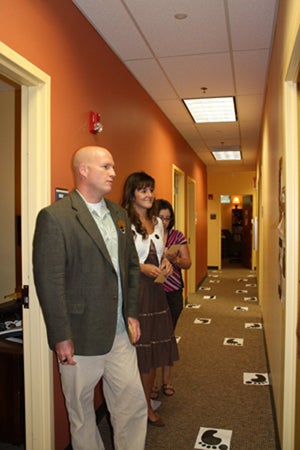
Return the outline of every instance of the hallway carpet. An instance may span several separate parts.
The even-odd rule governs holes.
[[[241,450],[279,450],[276,427],[273,413],[272,390],[265,348],[264,333],[260,307],[257,298],[256,274],[242,268],[230,269],[219,271],[209,271],[208,275],[197,292],[189,297],[187,306],[183,311],[177,326],[176,335],[180,338],[179,343],[180,359],[173,368],[172,379],[176,392],[174,396],[168,398],[160,392],[161,405],[158,411],[165,423],[165,428],[148,427],[146,450],[190,450],[194,449]]]

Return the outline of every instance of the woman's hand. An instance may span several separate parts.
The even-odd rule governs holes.
[[[140,264],[140,268],[142,273],[147,276],[151,278],[155,278],[161,274],[161,269],[155,265],[153,264]]]
[[[165,277],[169,277],[173,272],[173,267],[169,260],[165,257],[162,260],[161,265],[160,267],[161,271]]]

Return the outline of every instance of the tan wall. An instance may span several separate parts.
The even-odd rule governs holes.
[[[214,169],[208,168],[207,181],[208,205],[207,209],[208,231],[208,266],[217,267],[221,268],[221,229],[224,228],[222,224],[222,210],[220,202],[220,195],[253,195],[253,216],[257,215],[256,200],[256,188],[254,190],[256,173],[254,171],[228,172],[224,169]],[[252,258],[252,266],[256,268],[256,252],[253,251]],[[216,219],[212,219],[211,215],[216,216]],[[231,209],[232,205],[228,207]]]
[[[128,174],[134,171],[145,170],[156,178],[156,195],[171,200],[172,192],[172,163],[184,172],[186,181],[188,176],[196,182],[196,206],[197,210],[196,241],[197,252],[196,283],[205,276],[207,268],[207,220],[206,197],[206,170],[205,166],[125,67],[118,59],[70,0],[36,0],[20,1],[1,1],[0,30],[0,40],[51,77],[51,191],[53,200],[55,187],[72,189],[73,181],[70,166],[71,155],[79,147],[85,145],[98,145],[105,146],[111,150],[115,159],[117,175],[113,192],[110,197],[117,202],[121,200],[123,182]],[[55,414],[56,448],[59,450],[66,447],[69,439],[64,405],[59,385],[59,379],[55,363]],[[88,129],[88,119],[90,110],[100,112],[104,130],[100,135],[91,134]]]
[[[285,185],[285,172],[287,152],[297,151],[297,149],[285,148],[285,123],[284,98],[285,80],[300,21],[300,4],[298,0],[288,0],[280,3],[278,16],[278,20],[267,86],[268,86],[265,108],[262,137],[261,154],[258,167],[259,191],[259,297],[262,304],[265,330],[275,402],[276,412],[281,442],[284,436],[284,422],[283,411],[285,391],[284,363],[286,356],[285,352],[290,351],[285,346],[285,326],[290,327],[285,322],[285,304],[280,301],[278,293],[279,273],[278,261],[279,251],[278,241],[279,203],[278,188],[279,160],[283,157],[283,185]],[[288,329],[290,333],[295,333],[294,329]],[[291,297],[286,302],[295,301]],[[289,111],[286,111],[288,121]],[[292,207],[298,208],[299,204]],[[290,249],[286,249],[288,254]]]

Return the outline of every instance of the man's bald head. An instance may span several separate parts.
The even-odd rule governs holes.
[[[72,164],[73,170],[76,178],[79,176],[81,163],[82,164],[90,164],[94,161],[96,156],[101,154],[103,155],[107,154],[111,156],[110,152],[105,148],[104,147],[96,146],[86,146],[81,148],[76,151],[73,157]]]
[[[73,157],[73,169],[74,171],[76,188],[79,190],[86,200],[92,203],[96,203],[102,199],[104,195],[108,194],[111,190],[114,178],[115,178],[114,162],[111,153],[105,148],[97,146],[87,146],[77,150]]]

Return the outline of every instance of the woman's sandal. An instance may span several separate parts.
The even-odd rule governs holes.
[[[165,425],[163,421],[160,417],[156,417],[158,418],[155,420],[151,420],[148,416],[148,424],[156,427],[164,427]]]
[[[164,395],[169,396],[170,396],[174,395],[175,391],[174,387],[170,384],[164,384],[163,383],[162,388]]]
[[[159,388],[156,386],[155,385],[152,389],[152,391],[150,397],[153,400],[157,400],[159,396]]]

